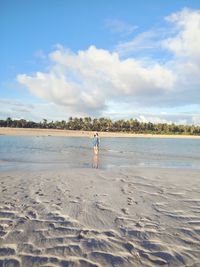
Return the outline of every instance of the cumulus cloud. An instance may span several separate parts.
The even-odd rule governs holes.
[[[174,96],[175,103],[179,101],[182,104],[188,103],[195,104],[200,104],[200,90],[199,92],[200,84],[200,10],[193,10],[185,9],[180,12],[175,13],[167,17],[166,20],[172,24],[174,32],[173,36],[166,39],[162,41],[162,46],[172,53],[173,58],[169,63],[169,67],[175,74],[176,72],[177,80],[175,86],[176,92]]]
[[[168,49],[171,50],[172,53],[178,57],[191,59],[197,61],[195,60],[200,60],[200,10],[194,10],[184,9],[180,12],[171,14],[170,16],[166,17],[166,20],[171,23],[174,27],[173,28],[175,32],[174,36],[167,39],[163,41],[163,45]]]
[[[24,85],[35,95],[43,99],[53,102],[57,104],[66,106],[73,110],[91,113],[96,113],[105,109],[107,101],[112,100],[120,101],[119,100],[127,101],[136,97],[150,97],[164,94],[172,88],[175,80],[174,74],[164,66],[154,62],[151,66],[146,66],[141,62],[132,58],[121,60],[116,52],[111,52],[91,46],[87,50],[74,53],[64,48],[60,48],[52,52],[49,56],[52,65],[47,73],[38,72],[34,75],[21,74],[17,76],[17,80]]]
[[[110,101],[120,104],[126,103],[131,107],[153,106],[162,107],[195,104],[200,105],[200,95],[199,91],[200,85],[200,45],[200,12],[185,9],[180,12],[171,15],[166,19],[171,25],[171,37],[168,36],[165,40],[160,40],[159,46],[172,53],[172,57],[164,62],[154,59],[145,60],[133,57],[121,58],[118,51],[111,52],[107,50],[98,48],[91,46],[86,50],[81,50],[75,53],[59,45],[53,52],[48,55],[49,59],[49,66],[47,72],[38,72],[32,75],[26,74],[19,74],[17,77],[18,82],[28,88],[31,93],[42,99],[67,108],[68,112],[77,112],[80,114],[86,114],[94,116],[100,115],[107,110]],[[140,37],[132,43],[142,42]]]

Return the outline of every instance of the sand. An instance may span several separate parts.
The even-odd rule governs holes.
[[[0,135],[10,135],[19,136],[17,135],[24,136],[68,136],[75,137],[91,137],[93,136],[95,132],[91,131],[81,131],[67,130],[47,129],[38,129],[22,128],[18,128],[0,127]],[[158,138],[187,138],[200,139],[200,136],[188,135],[169,135],[149,134],[134,134],[130,133],[110,132],[100,132],[100,137],[127,137]]]
[[[108,170],[92,169],[75,169],[36,171],[2,171],[0,177],[0,266],[21,266],[25,267],[38,266],[141,266],[149,267],[158,266],[200,266],[200,185],[199,181],[200,175],[199,171],[191,170],[136,168],[117,168]]]

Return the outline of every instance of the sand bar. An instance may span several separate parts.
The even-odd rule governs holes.
[[[96,132],[90,131],[83,131],[67,130],[47,129],[43,129],[23,128],[18,128],[0,127],[0,135],[24,136],[58,136],[79,137],[91,137]],[[103,137],[123,137],[121,138],[129,137],[138,138],[136,137],[143,138],[185,138],[200,139],[200,136],[188,135],[175,135],[145,134],[137,134],[129,133],[109,132],[100,132],[100,136]]]

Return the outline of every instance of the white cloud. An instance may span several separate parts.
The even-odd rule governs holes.
[[[199,125],[200,125],[200,116],[198,113],[197,115],[193,115],[192,118],[192,124]]]
[[[53,52],[49,54],[49,65],[48,72],[38,72],[33,75],[25,74],[21,74],[17,76],[17,81],[28,88],[30,92],[40,98],[55,104],[65,107],[68,113],[88,114],[92,116],[101,115],[109,106],[110,102],[121,104],[126,103],[128,107],[132,108],[153,106],[160,107],[192,105],[193,104],[200,105],[200,95],[199,91],[200,85],[200,51],[200,11],[183,10],[168,17],[167,19],[172,25],[171,31],[173,35],[159,41],[159,46],[172,52],[172,57],[163,63],[161,63],[156,59],[145,60],[131,57],[122,60],[118,52],[113,52],[103,49],[99,49],[94,46],[90,46],[87,50],[81,50],[75,53],[59,45]],[[144,32],[144,36],[140,35],[133,43],[135,45],[142,44],[146,37]]]
[[[119,42],[116,47],[116,51],[120,54],[118,55],[125,56],[130,55],[136,53],[137,53],[140,51],[155,49],[157,49],[161,47],[161,46],[160,42],[157,42],[158,34],[157,32],[153,31],[147,31],[149,32],[144,32],[138,35],[134,38],[125,42]]]
[[[139,121],[142,122],[146,123],[150,122],[155,123],[167,123],[171,124],[173,122],[170,120],[168,120],[161,117],[155,116],[149,115],[151,116],[147,115],[140,115],[138,118]]]
[[[0,119],[5,119],[10,116],[13,119],[22,119],[37,121],[41,121],[46,118],[48,121],[55,120],[67,120],[71,115],[64,106],[59,106],[53,103],[45,103],[47,102],[30,104],[23,101],[17,100],[1,99],[0,102],[1,109],[0,112]],[[165,123],[188,124],[193,124],[200,125],[200,115],[193,113],[185,114],[184,112],[174,113],[161,112],[147,111],[141,109],[139,110],[133,109],[131,110],[126,107],[128,106],[124,104],[122,112],[111,110],[107,111],[101,115],[103,116],[112,118],[113,120],[124,119],[135,118],[142,122]],[[73,117],[85,116],[88,114],[73,113]]]
[[[200,60],[200,11],[198,10],[193,10],[185,9],[180,12],[176,13],[175,13],[167,17],[166,20],[170,22],[174,26],[175,32],[175,36],[168,38],[167,39],[163,41],[163,46],[170,50],[171,50],[172,53],[178,57],[184,58],[187,57],[191,60],[191,59],[196,61],[197,59]]]
[[[41,102],[35,103],[24,103],[26,102],[20,100],[0,99],[0,108],[1,106],[0,115],[0,119],[4,119],[8,117],[10,117],[14,119],[23,119],[36,121],[40,121],[44,119],[48,119],[49,121],[54,120],[67,120],[70,116],[72,114],[68,114],[66,108],[61,106],[56,105],[53,103],[43,102],[42,104]],[[81,114],[76,113],[78,114],[74,114],[74,116],[80,116]]]
[[[32,76],[24,74],[18,75],[17,79],[20,83],[25,85],[33,94],[43,99],[53,102],[57,104],[66,106],[73,110],[93,113],[105,109],[107,101],[112,100],[131,99],[135,96],[141,97],[162,95],[171,90],[175,81],[175,77],[171,71],[158,63],[154,63],[150,66],[146,66],[141,62],[131,58],[122,61],[117,53],[112,53],[106,50],[98,49],[93,45],[84,51],[79,51],[75,54],[63,48],[52,52],[49,56],[52,66],[47,73],[39,72]]]

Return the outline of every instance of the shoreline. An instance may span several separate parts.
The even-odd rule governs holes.
[[[47,129],[29,128],[16,128],[4,127],[0,127],[0,135],[13,136],[50,136],[71,137],[92,137],[93,135],[96,131],[91,131],[71,130]],[[179,138],[200,139],[200,136],[190,135],[176,135],[156,134],[142,134],[130,133],[110,132],[99,132],[100,137],[120,137],[125,138],[129,137],[134,138]]]
[[[0,135],[4,135],[9,136],[7,135],[20,136],[50,136],[71,137],[92,137],[93,135],[96,131],[92,131],[72,130],[50,129],[29,128],[16,128],[4,127],[0,127]],[[140,138],[183,138],[200,139],[200,136],[190,135],[177,135],[157,134],[143,134],[131,133],[111,132],[99,132],[100,137],[120,137],[125,138],[130,137],[135,138],[139,137]]]

